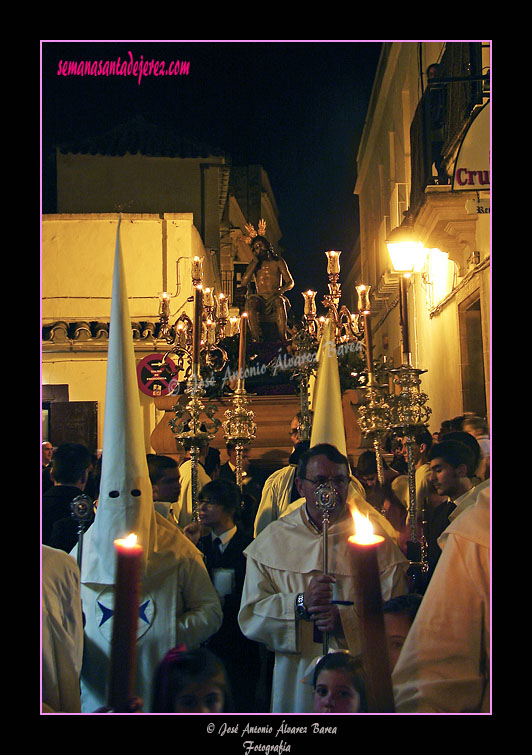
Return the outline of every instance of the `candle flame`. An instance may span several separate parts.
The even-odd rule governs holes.
[[[131,533],[125,538],[117,540],[116,542],[125,547],[129,548],[134,547],[137,543],[137,538],[136,534]]]
[[[363,516],[354,506],[351,511],[355,527],[355,538],[358,543],[372,543],[375,537],[374,534],[373,527],[369,519],[369,515]]]

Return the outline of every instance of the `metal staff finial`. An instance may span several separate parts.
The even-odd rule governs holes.
[[[332,485],[328,481],[318,486],[315,491],[316,505],[322,516],[322,539],[323,547],[322,570],[324,574],[328,574],[328,537],[329,517],[330,511],[335,508],[337,501],[337,494]],[[322,640],[323,642],[323,653],[325,656],[328,652],[329,640],[328,633],[324,631]]]
[[[83,493],[71,501],[70,505],[72,517],[78,522],[78,530],[77,534],[78,538],[77,559],[77,563],[81,573],[83,542],[83,536],[89,525],[93,517],[94,511],[94,501],[87,494]]]

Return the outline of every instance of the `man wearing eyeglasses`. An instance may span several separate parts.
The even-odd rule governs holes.
[[[354,577],[348,553],[347,540],[354,528],[349,506],[353,504],[364,514],[368,513],[375,532],[385,537],[385,542],[379,550],[379,562],[383,600],[407,592],[406,571],[408,563],[382,523],[382,516],[358,495],[350,484],[348,459],[330,444],[318,444],[301,456],[296,473],[296,484],[304,503],[271,524],[244,551],[247,557],[246,576],[239,615],[239,623],[243,633],[251,639],[264,643],[276,653],[272,689],[271,712],[312,712],[312,688],[301,682],[311,662],[323,653],[323,642],[318,633],[328,633],[330,649],[348,649],[352,652],[360,652],[360,637],[354,603]],[[319,501],[324,493],[331,497],[328,532],[328,574],[323,574],[323,516]]]

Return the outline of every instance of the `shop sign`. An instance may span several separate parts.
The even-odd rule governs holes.
[[[485,104],[470,125],[463,139],[459,149],[455,164],[452,187],[453,191],[481,191],[490,190],[490,102]]]

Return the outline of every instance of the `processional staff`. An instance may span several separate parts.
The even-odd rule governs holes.
[[[78,522],[78,529],[77,534],[78,538],[77,557],[77,563],[81,573],[83,542],[84,534],[92,520],[94,512],[94,501],[87,494],[83,493],[71,501],[70,505],[72,517]]]
[[[316,505],[322,516],[322,570],[323,574],[328,574],[328,537],[329,517],[330,511],[335,508],[337,501],[337,494],[330,482],[319,484],[315,491]],[[328,654],[329,640],[328,632],[322,633],[323,655]]]

